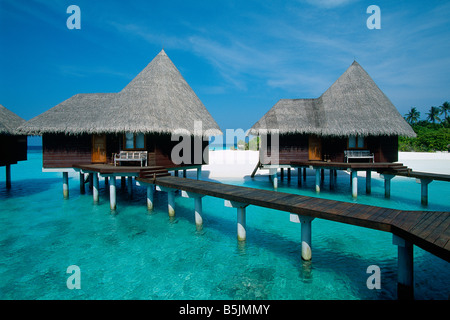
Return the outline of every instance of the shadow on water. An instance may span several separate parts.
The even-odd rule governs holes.
[[[61,188],[61,196],[62,194],[62,179],[54,178],[49,178],[45,179],[34,179],[12,180],[12,189],[6,189],[5,183],[0,186],[0,198],[18,198],[25,197],[47,191],[48,190],[54,188],[56,184],[60,184]]]

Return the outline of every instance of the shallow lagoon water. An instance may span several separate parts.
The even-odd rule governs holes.
[[[247,242],[239,243],[236,237],[236,209],[225,207],[222,199],[203,197],[204,229],[196,231],[193,210],[193,200],[176,196],[176,219],[169,219],[167,212],[167,198],[165,193],[155,192],[155,210],[150,214],[146,210],[145,189],[135,186],[132,200],[118,185],[118,211],[114,214],[110,213],[108,191],[100,179],[100,204],[93,205],[91,193],[80,195],[78,176],[69,176],[70,199],[62,199],[62,179],[60,173],[42,173],[42,153],[30,152],[27,161],[12,166],[13,189],[8,191],[4,186],[4,168],[0,174],[0,299],[396,299],[397,255],[391,234],[374,230],[318,219],[314,219],[312,232],[313,262],[302,262],[300,255],[300,225],[289,222],[289,213],[252,206],[247,207]],[[383,180],[373,178],[372,195],[366,197],[364,179],[360,177],[358,203],[362,203],[409,210],[437,210],[450,211],[449,195],[450,184],[436,181],[429,185],[429,207],[420,206],[420,186],[412,179],[396,177],[393,181],[391,199],[384,199]],[[415,246],[414,252],[415,299],[447,299],[450,293],[450,269],[448,263]],[[285,180],[279,183],[279,191],[352,202],[348,175],[340,173],[335,190],[329,191],[327,175],[320,195],[314,192],[314,176],[310,175],[301,188],[297,187],[296,176],[289,183]],[[255,179],[219,180],[221,182],[266,189],[272,189],[266,175]],[[381,290],[369,290],[366,285],[367,269],[371,265],[378,265],[381,270]],[[66,271],[69,265],[78,265],[81,271],[81,290],[69,290],[65,284],[69,275]]]

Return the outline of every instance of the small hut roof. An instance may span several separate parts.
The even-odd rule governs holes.
[[[18,134],[17,129],[19,126],[25,123],[25,120],[20,117],[0,104],[0,134],[3,134],[14,135]]]
[[[29,134],[58,133],[76,134],[87,133],[120,133],[124,132],[157,133],[175,133],[179,129],[194,135],[215,135],[222,134],[221,130],[208,111],[163,50],[121,91],[117,93],[78,94],[61,103],[49,110],[27,122],[21,129]],[[201,134],[195,130],[194,125],[196,121],[201,122]]]
[[[313,134],[321,136],[332,136],[369,135],[377,136],[384,135],[394,135],[414,137],[415,133],[386,96],[378,87],[368,74],[356,61],[344,72],[330,88],[317,99],[283,99],[279,101],[251,128],[250,133],[254,135],[269,133],[277,129],[280,134],[300,133],[305,134]]]

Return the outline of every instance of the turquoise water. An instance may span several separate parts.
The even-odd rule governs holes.
[[[78,176],[69,176],[70,200],[62,200],[62,179],[60,173],[41,173],[42,155],[38,152],[29,153],[29,160],[12,166],[13,188],[9,192],[4,187],[5,173],[1,167],[0,181],[0,299],[395,299],[397,270],[396,246],[392,245],[392,236],[388,233],[317,219],[312,224],[313,262],[302,262],[300,255],[300,225],[289,222],[289,213],[251,206],[247,207],[247,242],[239,243],[236,238],[236,209],[225,207],[223,200],[210,197],[203,198],[204,228],[200,232],[196,230],[193,211],[193,200],[176,196],[176,218],[171,220],[167,214],[167,196],[160,191],[155,194],[155,209],[151,215],[147,213],[144,188],[135,187],[131,201],[118,182],[118,209],[116,214],[110,214],[108,193],[100,179],[100,205],[93,205],[91,193],[80,195]],[[448,263],[415,246],[414,257],[415,297],[419,299],[447,299],[450,293],[450,271]],[[364,177],[360,182],[357,202],[404,209],[422,210],[420,203],[420,185],[411,179],[397,177],[392,182],[391,200],[384,199],[383,180],[373,179],[372,196],[365,196]],[[433,182],[429,186],[429,210],[450,210],[448,198],[450,183]],[[348,175],[341,173],[338,178],[338,187],[330,193],[327,176],[320,196],[345,201],[352,201]],[[296,176],[289,184],[286,180],[280,183],[280,191],[317,196],[313,189],[314,177],[312,174],[301,188],[296,187]],[[381,290],[369,290],[366,285],[367,269],[371,265],[378,265],[381,270]],[[69,290],[66,285],[69,265],[79,265],[81,289]],[[223,182],[266,189],[272,188],[265,175],[256,179],[232,180]]]

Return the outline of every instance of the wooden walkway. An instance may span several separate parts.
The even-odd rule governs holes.
[[[89,173],[89,172],[96,173],[107,176],[108,175],[113,175],[140,176],[149,176],[154,174],[160,176],[170,175],[167,169],[161,166],[148,166],[144,167],[136,166],[117,166],[106,164],[87,164],[85,165],[73,165],[73,168]]]
[[[234,202],[264,207],[306,216],[330,220],[392,233],[445,260],[450,262],[450,212],[418,211],[405,211],[372,206],[303,196],[279,192],[198,180],[188,179],[170,176],[153,179],[138,178],[137,181],[146,184],[153,184],[167,188],[220,198]]]

